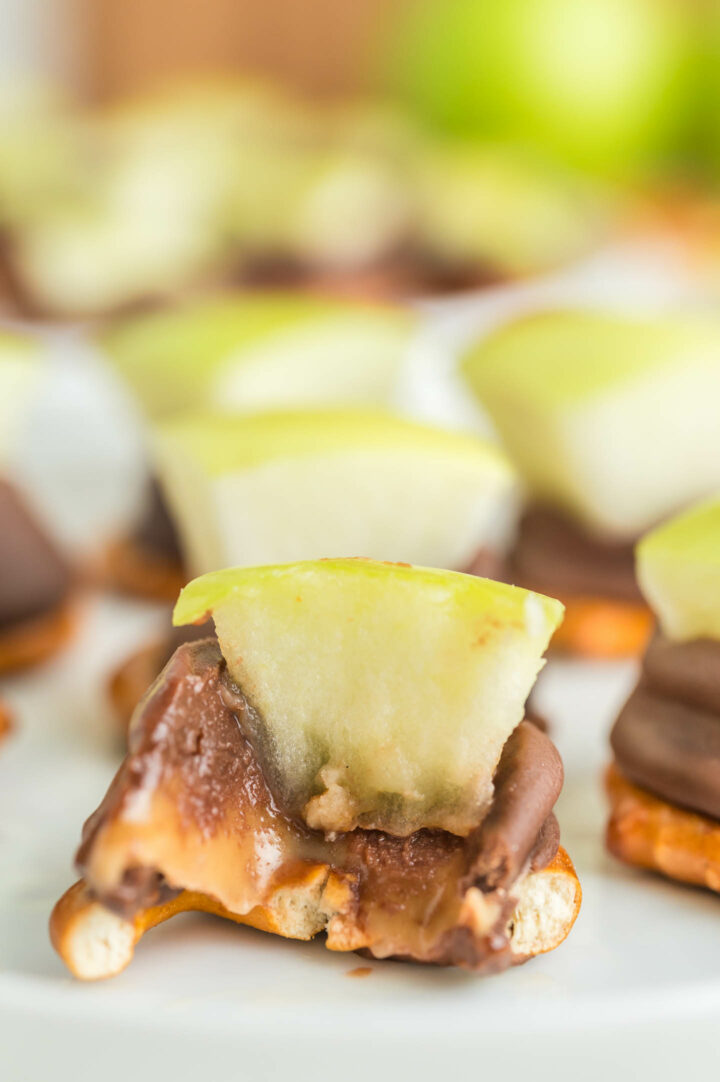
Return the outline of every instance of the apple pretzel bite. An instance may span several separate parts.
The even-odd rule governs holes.
[[[712,498],[661,524],[641,539],[637,549],[637,573],[643,592],[658,620],[658,628],[643,656],[639,682],[620,710],[609,737],[615,759],[606,777],[611,810],[606,839],[609,850],[625,862],[658,871],[672,878],[720,892],[720,500]]]
[[[204,909],[289,938],[307,939],[324,931],[329,949],[495,973],[559,944],[572,926],[581,899],[576,876],[564,852],[553,810],[562,786],[563,762],[546,733],[520,717],[562,607],[557,601],[500,583],[454,572],[366,560],[344,559],[226,570],[201,577],[185,588],[175,610],[176,623],[203,634],[197,623],[212,615],[217,634],[180,644],[136,710],[129,729],[129,751],[101,805],[85,824],[76,863],[84,881],[61,899],[50,924],[53,941],[74,972],[95,977],[120,970],[144,929],[184,909]]]

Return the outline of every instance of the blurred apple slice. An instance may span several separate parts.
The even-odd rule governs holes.
[[[338,555],[359,555],[465,569],[483,546],[496,550],[512,509],[513,474],[501,452],[473,436],[448,432],[375,411],[331,410],[262,413],[245,417],[207,414],[175,419],[159,426],[156,439],[156,466],[191,572],[198,574],[227,566],[287,561]]]
[[[453,572],[362,560],[340,559],[215,572],[193,581],[183,590],[174,613],[175,624],[198,622],[212,614],[231,678],[254,709],[257,738],[271,776],[285,804],[311,826],[332,833],[359,825],[405,835],[421,827],[438,827],[463,835],[478,823],[492,794],[492,777],[505,741],[523,716],[524,702],[542,665],[542,655],[564,611],[559,602],[511,586]]]
[[[500,329],[467,353],[461,365],[469,385],[490,414],[508,452],[535,498],[565,509],[594,529],[622,538],[634,538],[664,516],[720,487],[720,321],[712,318],[671,316],[643,319],[600,313],[560,311],[527,316]]]
[[[392,397],[415,325],[415,318],[405,310],[390,305],[357,303],[290,294],[275,293],[214,297],[173,309],[115,322],[101,335],[101,344],[152,417],[205,406],[225,410],[249,410],[294,405],[385,403]]]
[[[448,140],[436,143],[416,157],[416,171],[419,231],[422,244],[441,261],[485,265],[509,275],[527,274],[550,268],[579,255],[595,244],[607,229],[610,205],[608,197],[590,183],[510,147]]]
[[[720,640],[720,497],[715,497],[674,518],[652,531],[641,540],[637,548],[637,574],[643,592],[659,619],[665,634],[671,639],[686,640],[706,637]]]

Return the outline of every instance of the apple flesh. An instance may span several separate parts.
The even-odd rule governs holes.
[[[182,591],[174,612],[174,624],[200,622],[212,614],[229,674],[258,713],[258,733],[269,775],[283,803],[313,827],[331,833],[359,826],[405,835],[423,827],[437,827],[464,835],[478,823],[492,795],[492,777],[507,737],[523,717],[524,703],[541,666],[543,653],[564,612],[559,602],[515,587],[454,572],[369,561],[342,559],[220,571],[196,579]]]
[[[637,546],[637,574],[644,595],[657,615],[664,632],[669,638],[682,641],[705,637],[720,640],[720,499],[713,498],[668,521],[645,536]]]
[[[311,172],[301,189],[292,199],[292,213],[287,224],[286,246],[301,260],[323,268],[344,270],[359,266],[372,266],[398,249],[409,236],[413,209],[404,173],[378,155],[348,149],[317,155]]]
[[[171,125],[147,129],[116,120],[99,131],[90,145],[103,164],[85,178],[86,188],[71,199],[56,199],[32,217],[16,235],[14,257],[23,281],[28,283],[34,295],[48,310],[65,315],[105,313],[133,301],[168,295],[210,268],[223,249],[217,211],[230,168],[230,150],[211,133]]]
[[[156,417],[206,407],[230,411],[329,404],[374,404],[390,401],[415,327],[415,317],[400,307],[272,293],[204,299],[174,309],[117,321],[101,336],[100,344],[150,416]]]
[[[64,315],[104,314],[131,302],[164,297],[213,273],[226,257],[227,232],[224,217],[242,161],[241,148],[254,141],[260,145],[276,127],[287,136],[299,125],[289,119],[294,110],[279,96],[251,83],[196,82],[75,120],[81,134],[64,153],[73,168],[69,176],[45,177],[46,199],[27,201],[13,247],[14,265],[36,301],[52,312]],[[53,144],[45,137],[36,142],[49,151]]]
[[[513,473],[501,452],[476,437],[442,430],[369,410],[302,411],[236,416],[204,414],[168,421],[158,427],[156,437],[156,468],[183,545],[187,565],[195,575],[223,567],[307,559],[330,555],[360,555],[454,568],[466,568],[481,547],[497,547],[512,510]]]
[[[446,262],[477,263],[495,268],[512,275],[529,273],[553,266],[579,255],[601,236],[607,224],[609,201],[600,191],[557,168],[548,167],[532,156],[506,147],[445,140],[436,142],[416,156],[416,178],[418,229],[423,246]]]
[[[593,530],[631,540],[665,516],[720,487],[720,428],[716,406],[720,398],[720,322],[714,319],[669,317],[641,320],[601,313],[560,311],[526,317],[507,325],[467,352],[461,367],[471,389],[488,411],[511,458],[535,498],[566,510]]]

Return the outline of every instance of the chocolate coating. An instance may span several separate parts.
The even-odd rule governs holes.
[[[619,768],[630,780],[671,802],[698,812],[720,819],[720,715],[669,699],[641,685],[634,691],[620,713],[611,734],[611,743]]]
[[[187,835],[204,839],[202,861],[215,840],[254,831],[259,818],[266,836],[284,840],[286,862],[323,862],[347,877],[355,894],[355,918],[361,928],[370,923],[380,936],[396,936],[408,946],[395,953],[441,964],[457,964],[491,973],[514,962],[506,927],[514,906],[512,884],[526,869],[546,867],[556,855],[560,836],[551,810],[563,777],[559,756],[546,736],[526,722],[507,743],[495,775],[495,795],[486,822],[468,839],[438,830],[420,830],[405,838],[364,828],[327,838],[284,809],[263,767],[262,720],[239,688],[231,682],[216,639],[206,639],[179,647],[137,711],[130,734],[130,751],[101,806],[87,822],[76,862],[92,887],[94,849],[102,851],[104,831],[125,817],[139,797],[159,792],[169,796]],[[167,896],[182,885],[182,879],[168,885],[158,867],[141,867],[129,859],[115,887],[98,893],[99,900],[127,917]],[[497,913],[491,934],[479,938],[463,926],[453,926],[467,879],[490,898]]]
[[[32,619],[51,611],[67,600],[72,584],[72,575],[69,567],[45,531],[31,513],[18,491],[6,481],[0,480],[0,630],[6,630],[23,621]]]
[[[494,798],[489,811],[482,823],[467,839],[469,870],[465,885],[478,885],[484,892],[509,887],[525,868],[538,838],[539,831],[550,815],[562,788],[563,768],[559,753],[548,737],[534,725],[526,721],[520,724],[507,741],[494,777]]]
[[[577,523],[559,511],[545,506],[535,505],[528,508],[521,518],[515,543],[509,559],[505,577],[509,581],[537,590],[550,596],[571,597],[597,597],[629,602],[643,602],[635,576],[633,544],[612,541],[590,534]]]
[[[643,679],[653,690],[666,697],[716,713],[720,715],[720,642],[709,639],[699,639],[686,642],[673,642],[658,631],[651,641],[643,661]]]

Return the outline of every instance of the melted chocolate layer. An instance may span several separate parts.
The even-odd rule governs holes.
[[[494,778],[495,793],[491,807],[483,822],[468,839],[469,874],[465,883],[478,886],[484,891],[508,888],[518,877],[526,866],[538,839],[538,828],[550,817],[561,790],[563,781],[563,768],[559,753],[544,733],[533,724],[522,722],[507,741]]]
[[[720,641],[708,639],[699,639],[686,642],[673,642],[658,631],[651,641],[643,661],[643,680],[655,691],[670,699],[713,712],[720,715]]]
[[[46,533],[32,515],[16,489],[5,481],[0,481],[0,630],[6,630],[19,623],[40,616],[53,610],[67,599],[72,585],[72,576],[69,568]]]
[[[353,296],[386,297],[448,293],[497,285],[508,277],[498,269],[486,263],[445,259],[426,249],[407,243],[397,247],[375,261],[346,269],[310,263],[290,254],[266,253],[242,263],[236,277],[246,288],[303,288]]]
[[[632,694],[620,713],[611,735],[611,743],[619,768],[630,780],[671,802],[716,818],[720,818],[720,715],[666,698],[647,687],[641,686]]]
[[[136,819],[134,809],[159,792],[169,796],[182,825],[184,853],[192,836],[207,848],[217,840],[258,834],[286,853],[285,861],[320,861],[349,876],[355,888],[358,925],[378,928],[379,940],[411,926],[424,960],[470,965],[487,971],[509,965],[512,959],[505,928],[514,904],[509,888],[525,869],[547,867],[557,852],[559,837],[552,809],[562,781],[562,766],[549,739],[529,723],[522,723],[508,741],[495,776],[496,792],[488,818],[469,839],[436,830],[421,830],[405,839],[362,828],[330,839],[288,815],[279,804],[263,771],[257,735],[261,720],[238,688],[229,681],[217,641],[209,639],[179,647],[137,713],[131,733],[129,754],[101,806],[87,822],[76,862],[103,903],[127,916],[166,897],[171,890],[187,885],[178,877],[169,885],[157,868],[130,863],[112,889],[98,890],[92,871],[105,866],[103,848],[114,826],[137,822],[147,825],[146,818]],[[444,914],[457,911],[463,887],[478,886],[497,906],[497,923],[491,939],[479,941],[460,926],[445,935]],[[244,875],[252,879],[252,847]],[[202,867],[208,849],[202,848]]]
[[[521,518],[515,543],[508,562],[506,577],[511,581],[552,596],[569,597],[597,597],[629,602],[643,602],[634,572],[634,546],[630,543],[619,543],[593,536],[571,519],[555,509],[538,505],[529,507]]]

